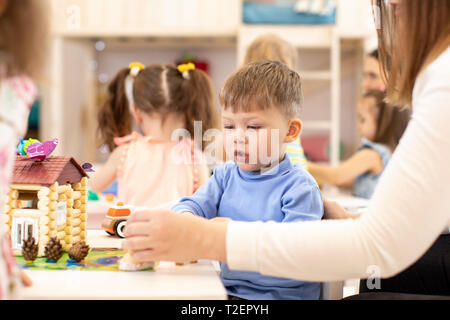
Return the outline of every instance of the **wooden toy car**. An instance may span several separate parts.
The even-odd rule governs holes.
[[[133,206],[126,205],[122,202],[118,202],[117,204],[109,208],[105,217],[102,224],[102,229],[106,231],[110,235],[116,235],[121,238],[124,238],[124,228],[126,224],[128,218],[137,208]]]

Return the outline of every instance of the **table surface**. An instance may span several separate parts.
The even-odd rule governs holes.
[[[99,300],[130,299],[136,300],[149,299],[174,300],[181,299],[204,300],[227,299],[226,291],[222,284],[213,261],[201,260],[197,263],[177,266],[172,262],[161,262],[154,272],[123,272],[66,270],[62,271],[42,270],[26,270],[33,282],[33,286],[24,289],[23,295],[25,299],[41,300],[52,299],[79,299],[88,300],[95,299]],[[120,248],[122,240],[108,236],[103,230],[88,230],[88,243],[91,247],[104,248]]]

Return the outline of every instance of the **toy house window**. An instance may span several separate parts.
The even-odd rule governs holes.
[[[18,209],[38,209],[37,202],[38,204],[38,197],[37,192],[29,191],[19,191],[18,201],[17,205]]]
[[[38,224],[38,219],[32,218],[13,218],[11,232],[11,240],[13,249],[18,250],[22,250],[23,241],[30,237],[34,237],[37,243],[39,235]]]
[[[57,224],[58,226],[65,225],[67,222],[67,204],[64,200],[63,202],[58,202],[56,211],[57,217]]]

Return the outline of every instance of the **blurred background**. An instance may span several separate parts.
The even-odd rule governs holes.
[[[61,141],[54,154],[72,156],[79,162],[101,163],[107,159],[107,150],[96,141],[97,113],[105,97],[106,86],[117,71],[135,60],[147,65],[153,63],[178,63],[184,61],[192,61],[211,76],[217,94],[226,78],[242,63],[247,46],[258,36],[268,33],[276,34],[295,45],[299,56],[299,71],[303,79],[304,105],[302,116],[304,123],[302,141],[306,154],[313,160],[336,164],[353,153],[359,144],[359,137],[355,129],[357,100],[360,95],[364,60],[367,53],[376,47],[376,32],[371,15],[370,1],[356,0],[276,0],[254,1],[232,0],[42,0],[50,2],[52,30],[51,49],[46,80],[40,88],[40,99],[34,105],[30,118],[28,136],[42,140],[57,138]]]

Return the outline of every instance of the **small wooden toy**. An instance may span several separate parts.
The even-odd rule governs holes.
[[[123,258],[119,260],[118,264],[119,270],[124,271],[140,271],[149,269],[153,269],[158,266],[159,262],[136,262],[133,258],[133,253],[130,249],[124,256]]]
[[[117,204],[109,208],[105,217],[102,224],[102,229],[106,231],[110,235],[116,235],[121,238],[124,238],[124,229],[128,218],[134,211],[142,209],[147,209],[143,207],[135,207],[130,205],[126,205],[122,202],[118,202]]]

